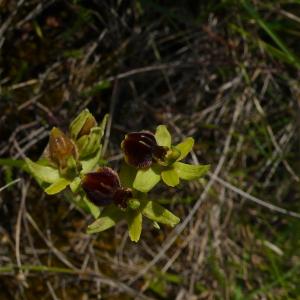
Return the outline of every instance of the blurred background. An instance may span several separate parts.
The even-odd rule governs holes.
[[[128,1],[38,0],[0,0],[0,188],[15,179],[21,180],[0,192],[0,299],[44,300],[71,299],[173,299],[179,300],[214,299],[236,300],[253,299],[300,299],[300,219],[300,185],[299,181],[300,155],[300,71],[300,4],[300,0],[253,0],[167,1],[145,0]],[[49,131],[53,125],[67,130],[69,122],[84,108],[89,108],[99,121],[108,112],[112,118],[110,136],[105,158],[117,169],[120,161],[120,142],[126,132],[145,129],[154,130],[158,124],[166,124],[177,142],[187,135],[195,137],[194,155],[188,159],[211,164],[211,172],[203,181],[181,184],[179,189],[155,188],[152,197],[176,213],[183,221],[173,230],[165,226],[159,231],[146,222],[139,244],[129,242],[126,223],[122,223],[106,232],[90,236],[85,233],[92,217],[75,209],[63,196],[46,196],[31,177],[21,171],[17,160],[27,156],[34,160],[39,157],[48,141]]]

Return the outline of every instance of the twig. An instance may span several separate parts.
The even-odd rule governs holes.
[[[21,181],[21,178],[17,178],[19,179],[16,179],[11,182],[0,188],[0,192],[1,192],[7,188]]]
[[[102,156],[104,155],[107,149],[110,135],[112,123],[112,120],[114,116],[114,112],[116,103],[118,98],[119,90],[118,80],[115,81],[115,82],[111,100],[110,107],[109,116],[105,132],[103,147],[102,152]]]
[[[297,213],[277,206],[273,204],[267,202],[251,195],[238,188],[224,180],[218,177],[211,173],[209,173],[210,177],[216,179],[214,180],[220,183],[227,188],[236,193],[240,195],[246,199],[251,201],[262,206],[279,213],[297,218],[300,218],[300,213]]]
[[[22,227],[21,225],[22,217],[25,211],[25,202],[29,185],[29,183],[24,183],[22,187],[22,194],[20,206],[17,218],[16,226],[15,239],[15,252],[17,264],[19,268],[20,268],[22,264],[21,263],[20,248],[21,228]],[[22,270],[20,269],[21,272],[22,278],[26,279],[25,278]]]
[[[118,289],[119,290],[129,293],[132,297],[140,297],[137,299],[148,300],[155,300],[151,297],[148,297],[125,284],[114,279],[112,279],[98,273],[91,271],[83,271],[59,267],[50,267],[43,265],[23,265],[19,268],[13,264],[8,266],[0,267],[0,274],[14,272],[12,271],[18,270],[36,272],[41,272],[56,273],[72,275],[87,277],[91,277],[92,279],[96,279],[101,280],[101,282],[108,285]]]

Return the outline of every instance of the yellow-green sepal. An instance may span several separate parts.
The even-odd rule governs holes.
[[[128,224],[129,236],[132,242],[137,242],[139,241],[142,230],[142,215],[140,211],[138,210],[127,209],[126,219]]]
[[[159,146],[164,146],[170,148],[171,146],[171,135],[166,126],[164,125],[160,125],[156,128],[155,137],[156,141]]]
[[[192,180],[197,179],[203,176],[209,171],[210,167],[210,165],[195,165],[187,164],[180,162],[175,162],[173,165],[173,166],[177,173],[180,179],[187,180]]]

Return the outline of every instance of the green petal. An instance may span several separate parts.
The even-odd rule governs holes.
[[[166,185],[173,187],[174,187],[179,184],[179,177],[176,171],[177,170],[172,169],[169,169],[162,171],[161,175],[162,179]]]
[[[166,126],[164,125],[159,125],[156,130],[155,137],[157,144],[161,146],[165,146],[170,148],[171,146],[171,136]]]
[[[104,231],[114,226],[124,217],[124,213],[115,206],[114,205],[110,205],[110,206],[104,208],[102,214],[101,212],[101,217],[88,226],[87,233],[90,234],[99,232]]]
[[[139,241],[142,229],[142,215],[140,211],[138,210],[133,210],[129,209],[126,216],[127,222],[128,224],[129,234],[131,241],[137,242]]]
[[[208,171],[210,169],[210,165],[194,165],[186,164],[179,162],[177,162],[173,164],[173,166],[177,172],[179,177],[180,178],[184,180],[191,180],[199,178],[205,175]]]
[[[179,161],[185,158],[192,149],[194,144],[194,139],[192,137],[188,137],[182,142],[175,146],[175,148],[179,150],[181,153],[179,157],[178,156],[177,161]]]
[[[53,183],[57,181],[60,177],[60,175],[58,169],[50,167],[51,166],[44,166],[34,162],[27,158],[25,158],[25,161],[30,172],[36,179],[42,182],[51,183]]]
[[[144,202],[141,208],[141,211],[144,216],[152,220],[152,221],[168,225],[173,227],[174,226],[179,223],[180,219],[168,210],[162,206],[153,201],[146,200],[142,201]]]
[[[137,190],[145,193],[151,190],[160,180],[160,175],[159,170],[155,170],[153,166],[146,170],[138,170],[135,178],[133,184],[133,188]]]
[[[59,178],[58,180],[45,189],[45,192],[50,195],[56,194],[60,192],[66,188],[70,182],[70,181],[64,178]]]

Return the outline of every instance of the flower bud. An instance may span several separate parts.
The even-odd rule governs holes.
[[[89,134],[92,128],[97,126],[97,123],[95,119],[91,113],[86,109],[85,109],[74,119],[70,125],[70,129],[71,135],[74,140],[77,140],[81,137]]]
[[[59,129],[55,127],[51,130],[51,131],[49,139],[49,155],[51,160],[61,169],[63,169],[67,167],[67,161],[70,156],[76,157],[76,150],[75,146],[71,140]]]
[[[85,121],[84,125],[82,127],[77,137],[78,138],[79,138],[85,135],[89,135],[90,132],[92,128],[97,126],[97,123],[95,119],[91,114]]]

